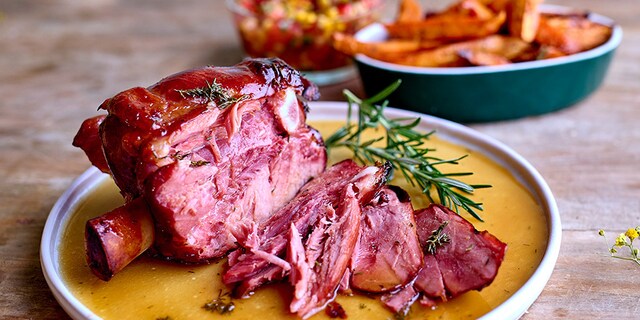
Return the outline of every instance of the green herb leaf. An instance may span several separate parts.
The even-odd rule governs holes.
[[[450,238],[447,234],[443,232],[444,228],[448,225],[449,221],[445,221],[435,230],[432,233],[426,241],[427,245],[426,249],[427,253],[432,255],[436,253],[437,248],[442,246],[445,244],[450,242]]]
[[[248,98],[248,95],[242,95],[240,96],[234,95],[232,91],[224,88],[214,79],[210,84],[207,80],[205,87],[196,88],[183,90],[179,89],[175,90],[184,98],[188,98],[188,97],[200,99],[204,99],[206,103],[214,102],[219,109],[224,109],[231,105]]]

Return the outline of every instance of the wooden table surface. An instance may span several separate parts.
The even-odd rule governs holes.
[[[207,64],[229,65],[241,60],[242,54],[236,34],[222,0],[161,1],[87,0],[2,0],[0,7],[0,319],[62,319],[67,317],[53,297],[42,275],[39,257],[39,243],[45,220],[56,199],[89,164],[82,152],[71,146],[71,141],[82,120],[96,114],[96,108],[105,99],[129,87],[152,84],[162,77],[184,69]],[[640,317],[640,265],[608,257],[607,244],[596,232],[602,227],[612,236],[640,223],[640,0],[575,0],[557,2],[578,8],[589,9],[615,19],[624,29],[624,38],[602,87],[587,99],[570,108],[552,114],[513,121],[471,126],[506,143],[530,161],[547,180],[557,199],[563,223],[562,249],[555,270],[543,293],[528,311],[524,319],[564,318],[579,319],[631,319]],[[341,100],[340,90],[346,87],[361,93],[359,80],[321,89],[325,100]]]

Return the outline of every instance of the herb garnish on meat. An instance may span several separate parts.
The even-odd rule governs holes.
[[[230,90],[223,88],[215,79],[210,83],[206,80],[206,86],[190,89],[174,89],[184,98],[190,97],[195,98],[204,99],[207,103],[214,102],[219,109],[223,109],[240,101],[247,99],[248,95],[234,96]]]
[[[450,238],[449,235],[443,232],[444,228],[448,225],[449,221],[445,221],[437,229],[433,231],[431,235],[426,241],[426,252],[429,254],[435,254],[437,248],[445,244],[450,242]]]

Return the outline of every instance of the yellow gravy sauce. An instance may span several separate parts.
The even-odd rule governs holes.
[[[292,289],[286,284],[275,284],[261,288],[249,299],[232,300],[236,307],[230,314],[220,315],[204,309],[203,305],[229,290],[220,282],[225,260],[205,265],[184,265],[143,257],[139,258],[108,282],[104,282],[93,276],[86,264],[83,243],[84,224],[87,220],[121,205],[123,201],[110,178],[96,187],[75,209],[68,221],[59,248],[60,271],[66,284],[73,295],[98,316],[107,319],[251,319],[297,319],[287,311]],[[473,291],[439,304],[433,309],[423,307],[416,303],[411,309],[406,319],[470,319],[479,317],[501,304],[523,285],[536,269],[544,254],[548,239],[547,222],[542,210],[530,193],[499,165],[482,155],[439,139],[435,136],[427,143],[437,149],[435,155],[444,159],[456,158],[466,154],[470,155],[455,166],[441,167],[442,172],[474,172],[472,176],[462,178],[466,183],[491,184],[493,188],[476,190],[473,200],[484,203],[484,211],[480,212],[485,222],[479,222],[463,213],[479,230],[487,230],[508,244],[506,256],[494,282],[480,292]],[[393,319],[394,315],[374,298],[366,295],[340,296],[336,297],[350,319]],[[392,183],[402,186],[410,192],[415,209],[429,205],[426,198],[397,177]],[[341,122],[311,122],[326,137],[342,124]],[[347,151],[333,150],[329,162],[334,163],[350,156]],[[323,311],[311,319],[330,319]]]

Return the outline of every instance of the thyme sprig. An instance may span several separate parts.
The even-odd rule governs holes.
[[[469,172],[443,173],[437,167],[443,164],[457,164],[467,155],[452,159],[442,159],[431,155],[434,149],[426,147],[424,143],[435,131],[424,133],[419,132],[414,129],[420,124],[421,118],[405,118],[391,119],[384,115],[384,110],[388,103],[385,99],[402,83],[398,80],[377,94],[367,99],[361,99],[349,90],[342,91],[348,102],[347,123],[330,136],[325,142],[328,149],[339,147],[345,147],[353,152],[355,158],[362,164],[389,161],[394,169],[402,174],[411,185],[418,186],[431,202],[435,202],[432,193],[435,189],[441,204],[446,206],[458,213],[460,208],[466,211],[478,220],[482,221],[476,210],[483,211],[482,203],[475,202],[468,197],[476,189],[490,187],[490,185],[470,185],[452,177],[467,176],[473,174]],[[363,141],[362,134],[368,130],[374,130],[382,127],[384,131],[383,135],[377,138]],[[354,105],[358,106],[358,113],[356,124],[352,123],[351,115]],[[377,143],[382,141],[386,144],[380,148]]]
[[[189,89],[174,89],[184,98],[189,97],[203,99],[208,103],[213,101],[219,109],[224,109],[231,105],[248,98],[248,95],[234,96],[230,90],[224,88],[214,79],[210,84],[207,80],[205,85],[207,86]]]
[[[632,261],[639,265],[640,265],[640,249],[634,246],[633,242],[640,236],[640,226],[634,228],[630,228],[624,233],[620,233],[616,238],[614,244],[610,246],[609,252],[613,258],[624,260]],[[618,249],[623,247],[627,247],[629,251],[629,256],[624,256],[619,254]],[[606,239],[605,230],[599,230],[599,235]]]
[[[432,231],[432,233],[426,241],[427,246],[426,249],[426,253],[434,255],[436,252],[437,248],[442,246],[450,242],[450,238],[448,234],[443,232],[445,227],[448,225],[449,221],[444,221],[436,230]]]

